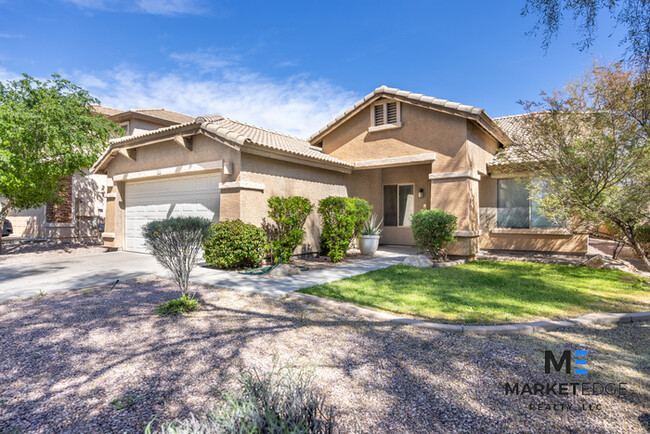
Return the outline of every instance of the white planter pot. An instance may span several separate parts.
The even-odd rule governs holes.
[[[362,235],[359,241],[359,247],[362,255],[368,255],[372,256],[377,251],[379,243],[380,235]]]

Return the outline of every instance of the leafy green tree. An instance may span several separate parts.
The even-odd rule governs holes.
[[[92,115],[92,105],[100,103],[85,90],[56,75],[45,81],[40,81],[24,74],[22,79],[0,84],[0,229],[10,210],[23,210],[61,201],[61,180],[76,173],[82,174],[82,169],[91,167],[103,150],[108,139],[120,134],[121,129],[101,116]]]
[[[523,102],[530,115],[523,118],[526,139],[522,143],[508,147],[497,156],[506,163],[504,167],[516,173],[526,172],[534,174],[536,178],[528,181],[532,196],[536,198],[543,214],[556,221],[569,221],[571,225],[596,227],[605,222],[617,227],[649,271],[650,264],[639,238],[639,227],[650,220],[650,86],[647,73],[639,66],[631,68],[618,64],[603,66],[595,64],[592,70],[560,91],[543,95],[541,102]]]
[[[543,36],[542,46],[546,49],[559,32],[565,13],[571,15],[573,20],[577,23],[582,39],[576,44],[581,51],[592,46],[597,28],[597,22],[598,14],[603,11],[609,13],[618,25],[627,29],[626,35],[620,43],[626,45],[629,56],[636,61],[641,61],[647,68],[650,57],[650,0],[527,0],[521,14],[525,16],[532,15],[539,17],[531,33],[542,30]]]

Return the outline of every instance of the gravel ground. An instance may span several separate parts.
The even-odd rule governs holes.
[[[101,253],[105,253],[108,249],[102,245],[94,244],[62,243],[50,242],[2,242],[2,254],[0,254],[0,265],[27,262],[46,259],[53,259],[68,256],[77,256]]]
[[[268,367],[276,356],[283,361],[314,369],[318,384],[337,409],[340,432],[598,432],[645,433],[650,423],[650,324],[569,328],[561,331],[529,336],[471,337],[365,320],[356,316],[325,310],[294,298],[277,299],[205,287],[194,287],[203,307],[195,313],[175,319],[158,317],[151,313],[156,304],[179,295],[172,282],[156,279],[121,283],[111,291],[106,287],[78,290],[0,304],[0,432],[140,432],[154,416],[163,421],[212,408],[228,387],[230,375],[240,366]],[[627,395],[541,398],[504,396],[503,383],[560,381],[627,382]],[[544,375],[543,352],[579,349],[589,349],[589,374],[580,378],[563,374]],[[574,405],[571,411],[529,410],[529,403],[562,403]],[[120,411],[110,401],[130,395],[136,402]],[[577,411],[582,404],[602,405],[601,411]]]

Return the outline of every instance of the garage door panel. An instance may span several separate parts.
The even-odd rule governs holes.
[[[140,182],[127,183],[125,195],[125,217],[126,223],[125,250],[145,252],[146,250],[142,233],[142,228],[147,222],[174,217],[189,216],[204,217],[214,221],[218,221],[219,200],[219,191],[218,186],[220,179],[219,174],[208,174],[210,175],[190,176]]]

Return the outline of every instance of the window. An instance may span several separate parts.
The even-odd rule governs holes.
[[[391,101],[377,104],[372,106],[371,119],[371,127],[388,126],[401,126],[401,108],[399,102]]]
[[[412,216],[414,209],[414,185],[410,184],[404,185],[384,185],[384,226],[410,226]]]
[[[515,179],[499,179],[497,182],[497,226],[500,228],[555,228],[559,226],[545,217],[539,210],[537,202],[534,198],[530,198],[530,192],[525,184]]]
[[[128,135],[129,133],[129,122],[126,122],[119,125],[125,132],[125,135]]]

